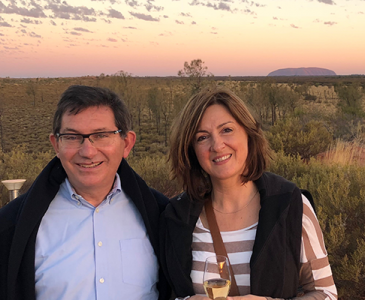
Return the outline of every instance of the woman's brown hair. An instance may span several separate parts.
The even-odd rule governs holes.
[[[175,120],[172,126],[170,138],[170,143],[169,160],[171,164],[171,174],[173,179],[177,178],[183,185],[184,190],[194,199],[198,200],[202,200],[211,193],[212,188],[210,178],[200,166],[193,148],[194,139],[200,122],[205,111],[208,107],[214,104],[218,104],[224,106],[231,114],[234,118],[245,130],[248,136],[248,155],[246,161],[245,168],[241,176],[242,184],[259,178],[267,168],[270,156],[270,148],[259,123],[253,117],[241,99],[228,89],[223,87],[210,87],[203,90],[190,98],[185,106]]]

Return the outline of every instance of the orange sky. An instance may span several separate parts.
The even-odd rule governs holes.
[[[0,0],[0,77],[59,77],[110,74],[123,70],[136,76],[161,76],[176,75],[184,62],[199,58],[204,61],[209,71],[215,75],[232,76],[266,75],[277,68],[318,67],[330,69],[340,75],[365,74],[365,0],[289,0],[285,1],[261,0],[254,1],[242,0],[93,0],[78,0],[77,5],[58,0]]]

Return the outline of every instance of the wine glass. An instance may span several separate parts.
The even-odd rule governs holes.
[[[219,300],[226,300],[229,293],[231,282],[231,276],[230,272],[229,263],[227,257],[221,255],[217,255],[206,258],[203,279],[203,284],[206,294],[210,299]]]

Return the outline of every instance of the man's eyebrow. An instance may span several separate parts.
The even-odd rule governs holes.
[[[225,122],[217,126],[218,129],[228,124],[233,123],[233,121],[228,121],[226,122]],[[206,130],[200,129],[199,131],[198,129],[196,133],[208,133],[208,131]]]
[[[76,133],[81,134],[79,131],[72,128],[67,128],[67,127],[63,130],[66,132],[72,133]],[[107,131],[107,128],[103,127],[104,128],[99,128],[95,129],[88,133],[95,133],[100,132]]]

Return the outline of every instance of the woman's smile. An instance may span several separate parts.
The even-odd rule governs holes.
[[[230,155],[226,155],[212,160],[214,161],[212,162],[216,162],[216,163],[225,161],[229,159],[230,157],[231,159],[232,154],[228,154]]]

